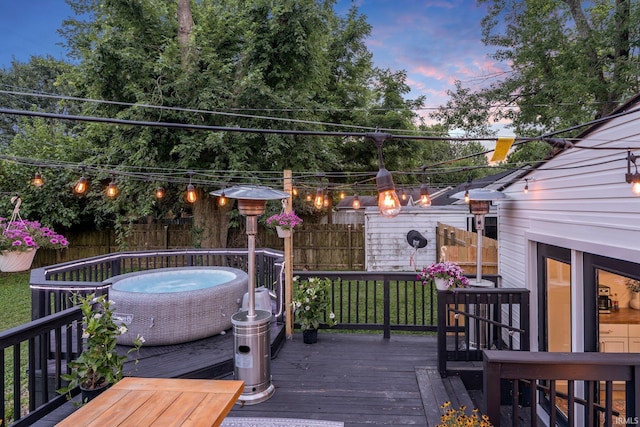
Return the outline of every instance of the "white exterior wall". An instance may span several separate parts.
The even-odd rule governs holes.
[[[368,207],[365,212],[365,257],[366,271],[417,271],[437,260],[436,249],[436,231],[437,223],[441,222],[458,228],[467,229],[468,209],[467,205],[448,206],[423,208],[419,207],[403,207],[400,214],[393,218],[385,218],[380,215],[377,207]],[[416,250],[407,241],[407,233],[412,230],[418,230],[428,241],[427,247]]]
[[[525,179],[503,190],[508,198],[500,202],[498,207],[499,253],[499,273],[504,287],[525,287],[531,290],[532,337],[537,337],[536,257],[535,246],[537,242],[553,245],[573,250],[572,263],[572,273],[573,325],[580,325],[582,317],[582,267],[580,253],[587,252],[633,262],[640,262],[640,198],[631,192],[631,185],[625,182],[625,174],[627,170],[626,151],[620,150],[629,147],[640,147],[640,113],[634,113],[610,121],[588,135],[577,147],[606,147],[612,150],[595,150],[572,148],[558,155],[528,175],[529,194],[523,192]],[[578,341],[573,341],[573,348],[578,350],[582,344]],[[581,334],[576,333],[573,340],[580,340]],[[537,343],[532,341],[532,349],[537,348]]]

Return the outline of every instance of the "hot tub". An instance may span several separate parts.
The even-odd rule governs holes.
[[[248,285],[248,275],[242,270],[225,267],[185,267],[150,270],[117,276],[110,279],[109,299],[114,303],[115,315],[128,326],[128,332],[117,337],[118,344],[131,345],[133,339],[139,335],[144,337],[146,346],[175,344],[197,340],[218,334],[232,327],[231,316],[239,310],[240,304]]]

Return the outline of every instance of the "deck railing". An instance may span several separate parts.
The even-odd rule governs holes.
[[[458,361],[483,361],[482,349],[526,350],[530,350],[529,304],[529,290],[521,288],[485,288],[471,287],[469,288],[458,288],[453,291],[438,291],[438,367],[441,375],[446,376],[449,370],[447,362]]]
[[[640,357],[631,353],[601,353],[597,352],[575,353],[545,352],[515,352],[492,350],[484,350],[484,394],[487,406],[486,413],[494,427],[501,427],[501,396],[511,395],[510,420],[527,419],[526,426],[540,426],[539,419],[546,419],[545,425],[588,426],[639,425],[640,395]],[[623,388],[618,382],[624,382],[624,392],[623,405],[614,405],[613,391],[615,387]],[[527,415],[521,406],[528,406]],[[508,425],[520,425],[511,420]]]
[[[337,324],[333,329],[350,330],[373,330],[382,331],[384,338],[389,338],[392,331],[437,332],[437,295],[433,284],[424,286],[415,273],[405,272],[367,272],[303,271],[294,273],[301,281],[312,277],[329,278],[332,282],[330,310],[336,315]]]

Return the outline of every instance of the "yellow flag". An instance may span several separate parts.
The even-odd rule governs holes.
[[[515,141],[515,137],[499,137],[497,141],[495,151],[494,149],[493,155],[490,162],[497,162],[505,160],[510,148]]]

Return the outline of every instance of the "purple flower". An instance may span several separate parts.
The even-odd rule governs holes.
[[[66,247],[69,243],[64,236],[57,234],[50,228],[42,226],[40,222],[23,220],[13,221],[8,221],[4,218],[0,218],[0,251],[4,250],[13,251],[25,251],[29,249],[36,249],[40,247],[57,249]]]
[[[304,221],[296,215],[294,211],[288,212],[289,213],[284,212],[272,216],[267,219],[267,225],[274,226],[278,226],[284,229],[292,229],[301,224]]]

